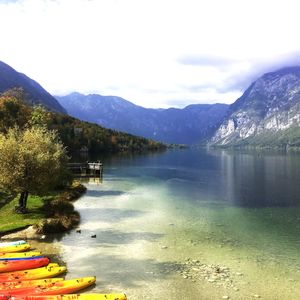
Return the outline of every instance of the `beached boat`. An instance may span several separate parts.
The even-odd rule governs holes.
[[[1,290],[5,290],[9,289],[20,288],[37,287],[40,285],[47,285],[52,284],[59,281],[63,281],[65,279],[61,278],[49,278],[45,279],[27,280],[24,281],[20,280],[4,282],[0,282],[0,292],[1,294]]]
[[[41,256],[41,252],[35,251],[28,251],[30,252],[25,252],[7,253],[0,253],[0,262],[1,260],[12,259],[16,259],[16,258],[20,259],[24,258],[37,257]]]
[[[12,245],[4,246],[0,246],[0,253],[6,253],[19,252],[26,251],[30,249],[30,245],[26,243],[22,244]]]
[[[78,294],[60,295],[56,295],[34,296],[10,296],[0,295],[0,300],[127,300],[127,298],[125,294],[121,293],[114,293],[110,294]]]
[[[54,277],[65,272],[66,272],[66,267],[57,265],[59,264],[50,264],[47,266],[43,267],[34,269],[19,271],[10,272],[4,273],[0,273],[0,282],[4,282],[20,280],[31,280],[36,279],[49,278]]]
[[[49,283],[41,283],[40,285],[33,287],[17,288],[2,290],[0,292],[1,295],[52,295],[65,294],[74,293],[85,288],[89,287],[95,283],[96,279],[95,277],[83,277],[85,278],[80,278],[68,280],[60,281],[48,284]]]
[[[39,258],[35,258],[18,260],[8,260],[0,261],[0,273],[6,272],[10,272],[38,268],[48,265],[50,261],[47,257],[43,257]]]
[[[1,242],[0,243],[0,247],[2,247],[14,245],[26,244],[27,242],[24,240],[17,240],[17,241]]]

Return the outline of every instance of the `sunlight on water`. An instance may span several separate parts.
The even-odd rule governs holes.
[[[126,292],[130,300],[136,299],[221,299],[224,295],[234,299],[299,299],[300,291],[300,210],[297,204],[299,200],[299,157],[280,154],[267,154],[185,151],[175,151],[158,155],[127,158],[121,158],[105,162],[104,180],[100,185],[87,184],[88,192],[74,204],[81,215],[80,234],[75,230],[60,238],[62,259],[68,264],[69,277],[97,275],[96,292]]]

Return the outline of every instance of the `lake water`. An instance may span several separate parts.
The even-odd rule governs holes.
[[[104,159],[104,181],[86,183],[87,193],[74,204],[81,216],[80,233],[74,230],[63,236],[55,238],[63,260],[67,265],[69,272],[67,277],[72,277],[97,275],[97,284],[92,292],[125,292],[130,300],[140,299],[221,299],[226,296],[234,299],[300,299],[300,155],[264,152],[237,152],[198,150],[176,150],[163,153],[135,156],[120,156]]]

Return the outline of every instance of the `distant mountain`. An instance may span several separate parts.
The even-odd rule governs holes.
[[[67,111],[70,115],[85,121],[92,122],[111,129],[120,130],[136,135],[168,143],[185,144],[195,144],[200,143],[211,137],[220,124],[229,106],[224,104],[204,105],[191,105],[181,109],[169,108],[171,109],[148,109],[134,104],[122,98],[113,96],[104,96],[93,94],[87,96],[77,93],[73,93],[66,96],[56,98]]]
[[[63,113],[67,113],[64,109],[57,101],[57,100],[44,89],[35,81],[23,74],[18,72],[8,65],[0,61],[0,94],[10,89],[15,88],[22,88],[26,95],[26,101],[31,105],[40,104],[52,111]]]
[[[253,82],[240,98],[236,102],[231,105],[227,116],[212,138],[211,143],[217,145],[234,145],[281,146],[300,146],[300,67],[287,67],[274,72],[265,74],[257,80]]]

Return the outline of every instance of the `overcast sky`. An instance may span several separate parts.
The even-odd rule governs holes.
[[[251,82],[264,73],[275,70],[283,66],[300,65],[300,1],[296,0],[158,0],[22,0],[18,1],[0,0],[0,60],[37,81],[52,94],[63,95],[73,91],[84,93],[98,93],[104,95],[117,95],[137,104],[147,107],[182,107],[194,103],[233,103]]]

